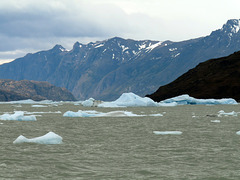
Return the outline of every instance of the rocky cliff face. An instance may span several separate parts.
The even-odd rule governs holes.
[[[113,100],[120,96],[123,92],[131,92],[143,96],[155,91],[160,86],[167,84],[198,64],[208,59],[222,57],[230,54],[236,51],[240,50],[240,43],[239,20],[230,20],[220,29],[212,32],[209,36],[180,42],[175,42],[167,41],[163,42],[146,40],[144,41],[138,41],[127,39],[118,38],[118,37],[85,45],[80,43],[75,43],[72,50],[68,51],[58,44],[52,50],[38,52],[33,54],[29,54],[10,63],[1,65],[0,68],[0,79],[6,79],[22,80],[24,79],[42,81],[46,81],[59,87],[64,87],[71,91],[77,98],[83,100],[92,97],[96,99],[107,100]]]
[[[159,101],[163,100],[180,95],[184,94],[188,94],[193,97],[206,99],[207,98],[213,98],[217,99],[226,98],[233,98],[239,102],[240,100],[240,51],[229,56],[221,58],[211,60],[201,63],[193,69],[190,70],[171,83],[161,87],[154,93],[147,96],[155,101]]]
[[[64,88],[60,88],[52,85],[46,82],[42,82],[25,80],[18,81],[10,80],[0,80],[0,101],[11,101],[29,99],[36,100],[34,101],[47,100],[45,99],[56,101],[71,101],[76,100],[74,96],[67,90]]]

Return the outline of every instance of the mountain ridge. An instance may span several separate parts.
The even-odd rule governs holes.
[[[77,99],[83,100],[92,97],[96,99],[107,100],[113,100],[120,96],[123,92],[133,92],[141,96],[154,92],[161,86],[167,84],[198,64],[212,58],[216,58],[228,55],[240,49],[240,33],[237,29],[237,24],[239,20],[234,19],[228,21],[221,29],[214,31],[208,36],[179,42],[142,40],[138,41],[116,37],[93,43],[83,44],[76,42],[73,46],[72,50],[68,51],[60,45],[57,45],[53,48],[47,51],[42,51],[27,55],[12,62],[0,66],[0,79],[9,79],[20,80],[24,79],[40,81],[46,81],[59,87],[64,87],[71,91]]]
[[[77,100],[75,98],[67,89],[58,87],[52,85],[47,82],[36,81],[30,80],[31,81],[27,80],[16,81],[8,79],[0,79],[0,101],[15,101],[20,100],[31,99],[37,101],[43,100],[64,101],[73,101]]]

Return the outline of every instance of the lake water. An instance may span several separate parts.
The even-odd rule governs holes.
[[[217,105],[213,106],[199,105],[191,105],[171,107],[108,108],[88,108],[74,105],[70,103],[63,103],[56,106],[52,105],[46,105],[49,107],[33,107],[30,105],[23,105],[19,106],[8,104],[0,104],[0,115],[5,112],[9,112],[13,113],[14,110],[32,112],[36,112],[37,121],[6,121],[0,120],[0,179],[82,179],[101,180],[120,179],[124,180],[131,179],[161,179],[168,180],[207,179],[211,180],[218,179],[240,179],[240,136],[235,133],[240,130],[240,114],[236,116],[217,117],[218,113],[221,109],[227,112],[240,112],[240,105]],[[124,111],[130,111],[136,114],[143,115],[147,115],[142,117],[103,117],[77,118],[63,117],[63,113],[69,110],[75,111],[82,110],[94,110],[104,112],[108,112],[117,110]],[[20,135],[30,138],[41,136],[49,132],[52,131],[63,138],[63,144],[57,145],[43,145],[30,143],[16,144],[12,142]],[[181,131],[182,135],[156,135],[152,131]],[[147,116],[150,114],[158,114],[159,112],[164,116]]]

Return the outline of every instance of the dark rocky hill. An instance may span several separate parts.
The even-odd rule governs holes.
[[[240,41],[239,20],[235,19],[229,21],[220,29],[212,32],[209,36],[178,42],[165,41],[163,42],[146,40],[142,41],[137,41],[129,39],[123,39],[117,37],[102,41],[87,44],[75,43],[72,50],[68,51],[58,44],[52,49],[31,54],[29,54],[10,63],[1,65],[0,68],[0,79],[8,79],[21,80],[26,79],[40,81],[46,81],[58,87],[64,87],[72,92],[76,98],[83,100],[92,97],[96,99],[107,100],[113,100],[117,98],[124,92],[132,92],[142,96],[154,92],[161,86],[171,82],[184,73],[198,64],[208,59],[226,56],[236,51],[240,51]]]
[[[37,101],[43,100],[64,101],[72,101],[76,100],[74,96],[67,90],[64,88],[57,87],[52,85],[47,82],[42,82],[25,80],[17,81],[11,80],[5,79],[7,80],[0,80],[0,101],[14,101],[18,100],[31,99]]]
[[[213,98],[217,99],[226,98],[233,98],[240,103],[240,51],[233,53],[229,56],[216,59],[212,59],[205,62],[201,63],[181,76],[171,83],[161,87],[154,93],[147,96],[155,101],[159,101],[184,94],[188,94],[193,97],[206,99],[207,98]]]

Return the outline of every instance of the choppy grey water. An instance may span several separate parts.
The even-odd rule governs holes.
[[[148,107],[111,109],[103,108],[87,108],[70,104],[64,104],[56,106],[48,105],[48,107],[35,108],[30,105],[22,105],[22,107],[11,105],[2,104],[0,107],[0,115],[6,112],[12,112],[16,110],[32,112],[54,112],[61,111],[62,113],[39,113],[37,117],[37,121],[26,122],[14,121],[0,121],[0,179],[89,179],[93,180],[105,179],[162,179],[166,180],[175,179],[240,179],[240,136],[235,133],[240,130],[240,121],[239,117],[232,116],[224,117],[217,117],[218,111],[223,110],[227,112],[235,111],[240,113],[240,105],[218,105],[212,106],[194,105],[171,107]],[[63,113],[70,110],[75,111],[80,110],[95,110],[103,112],[108,112],[116,110],[125,110],[144,115],[162,113],[162,117],[145,116],[143,117],[105,117],[77,118],[63,117]],[[25,143],[21,144],[13,144],[13,141],[20,135],[30,138],[41,136],[51,131],[63,137],[63,144],[57,145],[45,145]],[[182,135],[156,135],[152,131],[181,131]],[[221,120],[217,123],[212,122],[214,120]]]

